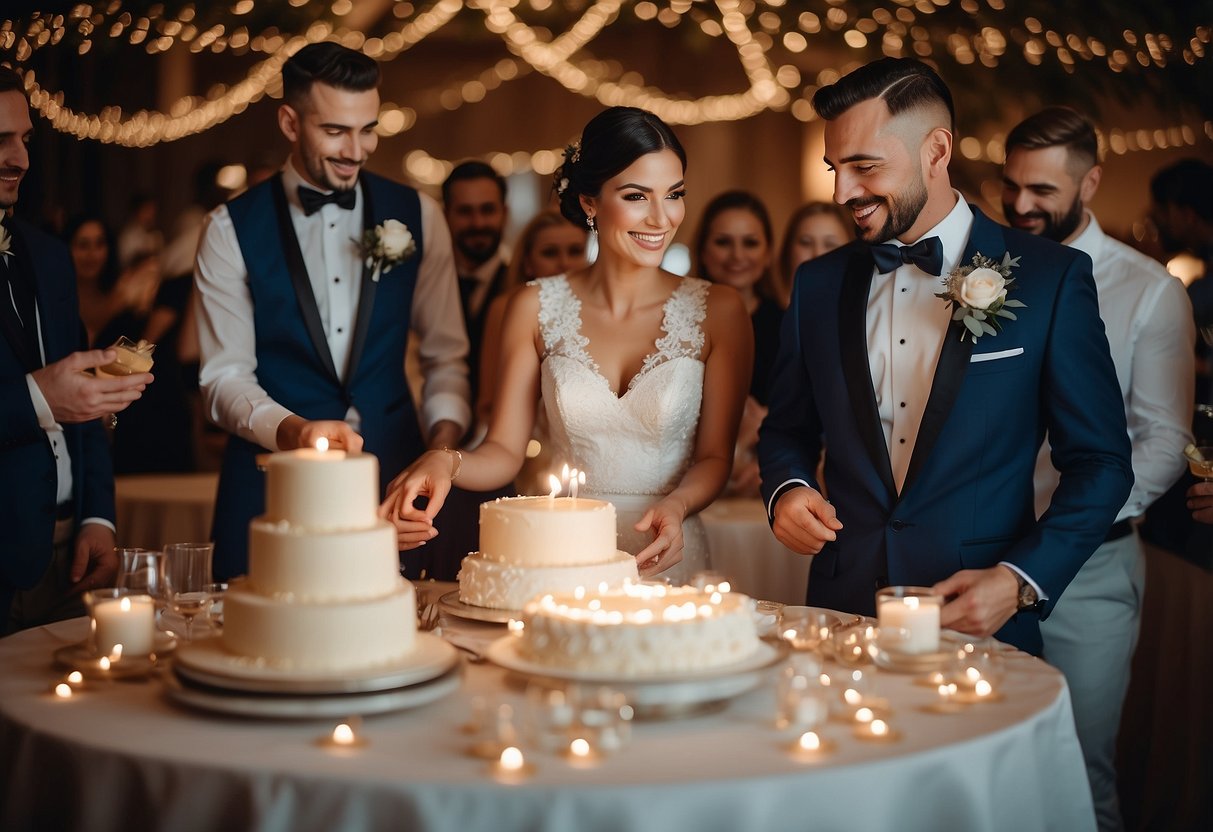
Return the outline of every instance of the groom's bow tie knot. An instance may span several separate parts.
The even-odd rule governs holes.
[[[942,265],[943,253],[941,240],[936,236],[922,239],[911,245],[901,246],[890,243],[875,245],[870,248],[877,270],[882,274],[892,272],[903,264],[914,264],[927,273],[938,276],[942,273]]]
[[[321,209],[325,204],[332,203],[343,209],[350,210],[354,208],[356,200],[356,193],[353,189],[343,190],[335,190],[328,193],[323,193],[312,188],[300,185],[298,189],[299,198],[306,215],[310,216]]]

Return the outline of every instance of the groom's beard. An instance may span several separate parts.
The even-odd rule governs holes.
[[[1071,236],[1081,223],[1084,216],[1085,208],[1080,198],[1076,197],[1073,203],[1065,214],[1052,214],[1042,211],[1038,211],[1023,213],[1016,212],[1013,206],[1003,202],[1004,214],[1007,220],[1012,226],[1016,226],[1016,220],[1031,219],[1040,220],[1043,224],[1038,235],[1059,243],[1063,243]]]
[[[886,220],[880,229],[865,236],[862,230],[857,228],[857,233],[860,239],[869,244],[877,244],[887,242],[904,234],[912,227],[926,204],[928,197],[925,182],[920,177],[910,183],[908,187],[899,193],[885,197],[872,196],[852,199],[846,203],[846,208],[853,210],[882,202],[887,208]]]

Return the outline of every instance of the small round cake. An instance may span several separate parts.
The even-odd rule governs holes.
[[[520,657],[537,665],[569,671],[599,673],[606,677],[650,677],[711,670],[742,662],[761,647],[752,612],[754,602],[743,594],[646,584],[628,585],[620,590],[601,593],[580,592],[545,596],[527,603],[522,614],[523,627],[517,651]]]
[[[480,550],[464,559],[458,579],[460,600],[466,604],[494,609],[520,610],[526,602],[545,593],[570,592],[580,587],[608,589],[621,587],[625,581],[639,579],[634,556],[616,549],[616,515],[612,503],[587,498],[513,497],[482,503],[480,510]]]

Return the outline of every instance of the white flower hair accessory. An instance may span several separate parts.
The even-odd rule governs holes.
[[[580,159],[580,141],[576,140],[566,146],[563,152],[563,163],[556,174],[555,189],[558,196],[562,197],[568,189],[570,182],[567,172],[569,166],[577,163]]]
[[[970,264],[956,267],[942,280],[945,290],[935,295],[953,306],[952,321],[962,321],[965,328],[960,340],[971,336],[975,343],[982,335],[996,335],[1001,328],[1001,319],[1015,320],[1017,316],[1008,309],[1015,308],[1026,308],[1026,304],[1016,300],[1007,300],[1007,294],[1015,281],[1011,276],[1011,270],[1019,265],[1019,258],[1007,252],[1000,263],[977,253]]]
[[[382,274],[413,256],[416,251],[416,244],[411,232],[405,224],[395,219],[388,219],[381,224],[365,231],[358,243],[360,255],[368,267],[373,269],[372,280],[377,282]]]

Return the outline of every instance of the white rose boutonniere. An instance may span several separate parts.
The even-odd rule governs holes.
[[[0,224],[0,262],[7,262],[8,258],[14,256],[12,249],[12,238],[7,228]]]
[[[410,231],[406,225],[395,219],[388,219],[381,224],[365,231],[358,242],[360,253],[368,267],[373,269],[372,280],[377,282],[382,274],[413,256],[416,251],[416,244]]]
[[[1015,281],[1011,276],[1011,269],[1019,265],[1019,258],[1006,253],[1000,263],[977,253],[969,264],[957,267],[943,279],[945,290],[935,295],[953,306],[952,320],[962,322],[965,328],[962,340],[971,335],[974,342],[983,335],[996,335],[1001,328],[1001,319],[1015,320],[1016,316],[1010,309],[1027,307],[1019,300],[1007,299],[1007,294]]]

